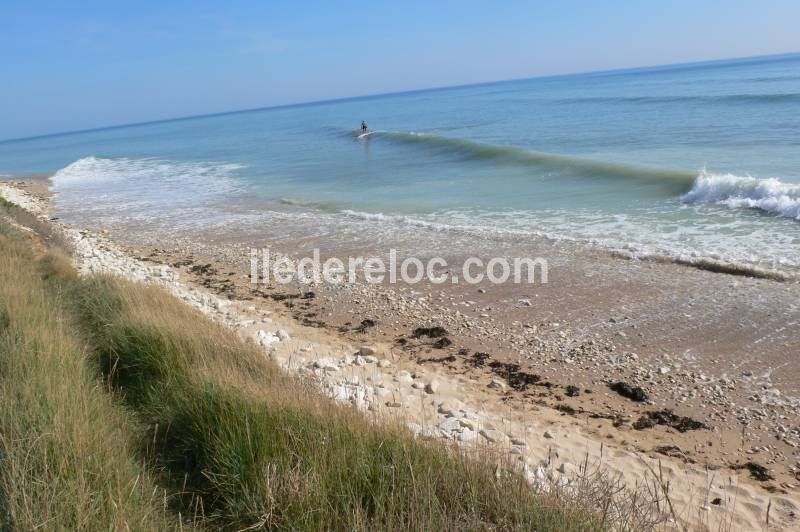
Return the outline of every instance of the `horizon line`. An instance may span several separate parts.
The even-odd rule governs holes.
[[[734,62],[800,55],[800,51],[769,54],[690,61],[655,65],[625,67],[603,70],[595,70],[554,74],[537,75],[529,77],[484,81],[452,85],[412,89],[341,97],[264,106],[173,117],[73,130],[60,131],[29,136],[0,139],[0,144],[27,141],[51,137],[62,136],[149,125],[245,113],[351,101],[436,91],[484,86],[488,85],[577,76],[621,74],[644,70],[670,69],[702,65],[701,64]]]

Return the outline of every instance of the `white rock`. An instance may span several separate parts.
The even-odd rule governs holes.
[[[259,330],[256,334],[256,339],[258,344],[264,347],[268,347],[275,343],[280,341],[280,338],[276,335],[270,332],[263,330]]]
[[[312,363],[313,367],[317,369],[321,369],[327,372],[335,372],[339,371],[339,367],[334,360],[328,357],[324,357],[317,360]]]
[[[440,388],[439,382],[438,381],[434,379],[425,385],[425,392],[429,394],[433,394],[438,392]]]
[[[497,443],[505,441],[505,434],[500,431],[493,429],[484,429],[479,432],[485,439],[492,443]]]
[[[408,386],[412,385],[414,383],[414,379],[409,375],[408,374],[402,375],[402,374],[394,378],[399,383],[403,385]]]
[[[448,417],[441,421],[438,426],[440,429],[449,432],[456,431],[461,429],[461,425],[458,419],[453,417]]]
[[[464,442],[468,442],[474,440],[476,437],[476,432],[472,430],[465,428],[464,429],[459,435],[458,440]]]
[[[290,335],[287,331],[283,329],[280,329],[276,332],[278,337],[281,341],[285,341],[290,339]]]

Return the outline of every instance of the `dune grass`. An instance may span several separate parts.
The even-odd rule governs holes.
[[[440,445],[420,443],[400,428],[376,427],[352,409],[334,404],[297,380],[283,375],[257,350],[158,288],[138,286],[110,278],[94,278],[81,283],[77,305],[94,347],[98,363],[113,386],[150,429],[148,454],[161,471],[163,484],[184,493],[181,511],[217,526],[233,529],[256,527],[303,530],[466,529],[588,530],[599,528],[591,515],[534,492],[520,475],[499,471],[491,461],[478,461]]]
[[[15,231],[0,223],[0,389],[0,529],[168,530],[173,528],[332,530],[599,530],[594,514],[532,489],[522,477],[499,467],[488,453],[481,461],[442,444],[420,442],[400,427],[376,426],[353,409],[333,403],[304,382],[282,373],[259,351],[162,290],[105,277],[77,278],[65,256],[53,251],[36,258],[25,238],[8,237]]]
[[[45,264],[36,261],[25,238],[8,225],[0,223],[0,338],[0,530],[69,529],[73,530],[126,529],[171,529],[177,521],[165,509],[163,490],[158,489],[151,476],[134,456],[130,420],[114,402],[87,363],[87,354],[81,342],[75,338],[57,302],[64,294],[41,277],[42,266],[54,275],[71,275],[71,267],[64,256],[49,255]]]

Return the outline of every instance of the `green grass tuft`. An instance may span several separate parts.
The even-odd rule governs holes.
[[[176,529],[177,520],[164,509],[164,491],[158,489],[151,475],[135,458],[133,421],[112,399],[88,364],[83,342],[76,338],[58,303],[65,294],[42,281],[40,267],[28,246],[4,237],[0,237],[0,358],[0,530],[69,529],[75,530],[122,529]]]
[[[257,350],[160,290],[103,278],[86,281],[79,291],[80,312],[99,357],[98,363],[125,401],[150,428],[147,454],[162,473],[162,484],[182,494],[180,510],[223,528],[236,529],[254,526],[294,530],[483,529],[593,530],[598,528],[592,516],[534,492],[521,476],[507,472],[497,478],[493,461],[480,462],[441,444],[420,442],[401,429],[374,426],[351,408],[339,406],[298,382],[282,375]]]

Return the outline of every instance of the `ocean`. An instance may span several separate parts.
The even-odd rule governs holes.
[[[488,240],[543,238],[643,257],[655,256],[687,261],[715,260],[746,267],[800,273],[800,54],[519,80],[261,109],[0,142],[0,175],[16,176],[51,175],[58,217],[78,223],[139,223],[167,232],[255,231],[297,237],[288,227],[346,240],[356,233],[389,243],[397,235],[425,240],[427,234],[453,235],[475,247]],[[368,121],[374,134],[360,140],[354,137],[362,119]]]

